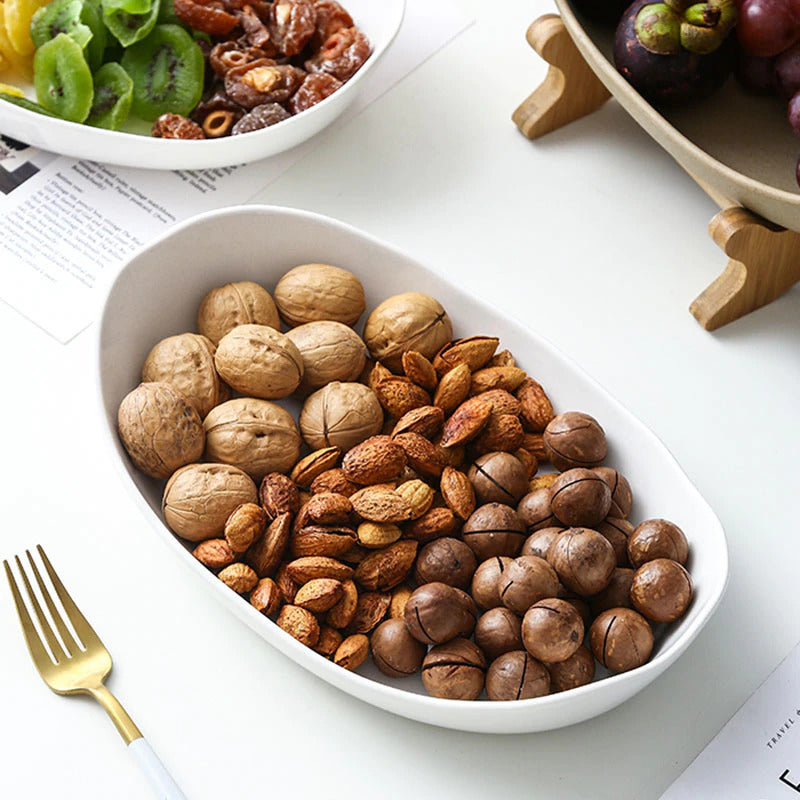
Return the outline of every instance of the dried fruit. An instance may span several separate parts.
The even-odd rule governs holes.
[[[272,6],[269,18],[269,29],[271,39],[277,48],[288,57],[300,53],[315,31],[316,13],[313,3],[309,0],[278,0]]]
[[[288,105],[292,114],[297,114],[315,105],[328,97],[339,89],[344,84],[333,76],[326,73],[308,73],[298,89],[290,99]]]
[[[368,39],[362,32],[352,27],[339,30],[326,40],[319,52],[305,63],[305,67],[308,72],[324,72],[332,75],[342,82],[346,81],[359,70],[369,56],[371,51]]]

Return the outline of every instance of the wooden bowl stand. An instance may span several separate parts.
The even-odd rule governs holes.
[[[709,234],[729,259],[726,269],[691,304],[690,311],[706,330],[714,330],[775,300],[800,280],[800,233],[777,226],[722,196],[692,175],[701,187],[722,209],[709,223]],[[550,65],[544,81],[514,112],[512,119],[526,137],[535,139],[588,114],[602,106],[611,95],[582,57],[558,15],[547,14],[534,21],[527,31],[527,39],[532,48]]]

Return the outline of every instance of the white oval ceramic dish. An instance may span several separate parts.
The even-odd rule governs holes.
[[[0,101],[0,131],[34,146],[68,156],[124,166],[160,169],[195,169],[214,168],[247,163],[283,152],[304,142],[332,123],[355,100],[362,86],[399,31],[404,14],[405,0],[385,0],[375,3],[364,0],[349,0],[344,4],[361,30],[367,35],[372,46],[372,54],[360,70],[337,92],[306,111],[269,128],[244,135],[208,140],[182,141],[153,138],[146,134],[106,130],[41,115]],[[35,93],[29,85],[26,90],[31,99],[35,99]]]
[[[120,273],[110,291],[98,330],[98,381],[108,453],[136,503],[160,539],[215,598],[262,637],[306,669],[361,700],[415,720],[466,731],[501,733],[534,732],[569,725],[601,714],[636,694],[671,665],[699,633],[722,598],[728,575],[727,543],[719,520],[657,437],[577,366],[540,336],[429,270],[400,251],[335,220],[296,210],[270,207],[246,206],[207,213],[177,226],[133,257]],[[190,550],[167,529],[159,512],[163,485],[135,471],[116,435],[116,413],[121,398],[139,382],[141,365],[152,345],[165,336],[194,329],[196,309],[207,290],[229,281],[250,279],[272,289],[283,272],[299,264],[320,261],[348,267],[364,282],[368,310],[389,295],[420,288],[440,299],[452,317],[456,335],[492,333],[542,382],[559,410],[577,409],[592,413],[604,426],[610,442],[609,462],[631,477],[636,498],[633,519],[667,516],[685,529],[692,545],[690,567],[697,591],[687,617],[661,634],[652,660],[641,668],[564,693],[536,699],[505,703],[452,701],[427,697],[418,678],[395,680],[386,678],[369,664],[356,673],[347,672],[294,640],[225,586],[190,555]]]

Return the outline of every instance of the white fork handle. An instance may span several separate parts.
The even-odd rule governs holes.
[[[175,782],[148,743],[143,737],[134,740],[128,745],[128,749],[147,778],[158,800],[188,800],[184,794]]]

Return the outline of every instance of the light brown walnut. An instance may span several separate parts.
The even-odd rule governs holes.
[[[208,414],[204,422],[206,437],[206,456],[209,460],[235,465],[249,474],[254,480],[259,481],[270,472],[287,473],[299,458],[301,439],[292,415],[280,406],[269,401],[256,398],[235,398],[216,407]]]
[[[197,317],[198,330],[216,345],[228,333],[240,324],[257,324],[280,330],[280,320],[276,306],[270,294],[258,284],[248,281],[239,281],[215,288],[208,292],[201,303]]]
[[[366,362],[366,347],[360,336],[348,326],[336,321],[325,320],[306,323],[290,330],[286,335],[298,348],[303,359],[304,373],[300,389],[301,393],[308,393],[324,386],[331,381],[355,381],[360,375]]]
[[[123,445],[137,468],[149,476],[160,479],[168,478],[175,470],[200,458],[204,445],[204,434],[201,420],[197,412],[173,386],[165,382],[141,383],[123,399],[118,410],[118,429]]]
[[[333,320],[348,325],[354,324],[365,310],[365,296],[362,284],[350,271],[334,266],[316,263],[301,265],[287,272],[279,281],[273,293],[281,318],[291,327],[318,320]]]
[[[373,391],[362,384],[350,382],[332,382],[308,397],[304,404],[300,415],[299,424],[303,437],[310,447],[318,449],[335,445],[345,451],[380,431],[383,424],[383,411]]]

